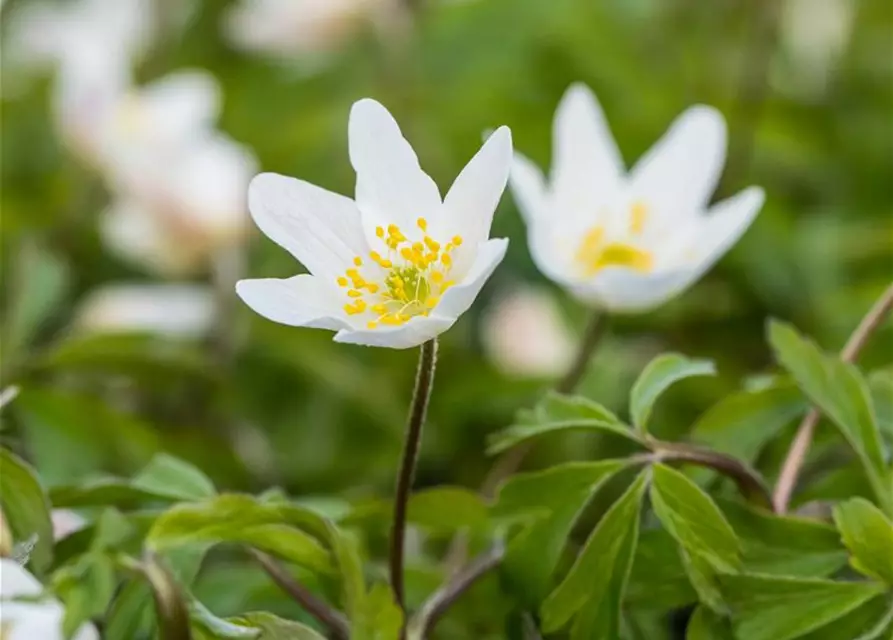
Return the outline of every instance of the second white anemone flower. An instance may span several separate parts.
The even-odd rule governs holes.
[[[628,172],[594,95],[583,85],[573,85],[566,93],[555,115],[551,180],[548,186],[540,170],[526,158],[517,154],[511,175],[512,190],[528,228],[528,241],[533,259],[541,271],[584,302],[616,312],[641,312],[654,308],[686,289],[710,268],[745,233],[765,199],[762,189],[753,186],[708,208],[708,202],[717,185],[725,161],[726,131],[722,114],[707,106],[693,106],[676,120],[662,139]]]
[[[349,155],[357,176],[355,200],[322,189],[303,181],[274,174],[260,174],[249,187],[249,209],[259,229],[289,252],[311,272],[286,279],[256,279],[239,281],[236,292],[254,311],[273,321],[289,325],[337,331],[336,342],[403,349],[419,345],[446,331],[471,304],[505,254],[508,239],[488,239],[492,218],[506,184],[512,156],[511,135],[506,126],[498,129],[464,168],[443,200],[434,181],[420,168],[417,157],[389,112],[375,100],[363,99],[353,105],[349,123]]]

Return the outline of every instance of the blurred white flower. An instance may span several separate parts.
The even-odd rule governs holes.
[[[42,585],[26,570],[14,560],[7,558],[0,558],[0,636],[5,640],[61,640],[65,638],[62,627],[64,612],[63,606],[55,598],[43,596],[44,591]],[[85,623],[73,635],[72,640],[100,640],[97,631],[90,623]]]
[[[335,341],[393,348],[415,347],[448,329],[470,307],[483,285],[505,255],[507,239],[488,239],[493,214],[503,192],[511,160],[511,134],[505,126],[495,131],[458,177],[443,200],[435,183],[420,167],[415,153],[386,109],[374,100],[365,99],[353,104],[349,125],[349,156],[357,174],[356,201],[296,179],[262,173],[251,182],[248,204],[257,226],[272,240],[288,250],[311,273],[286,279],[241,280],[236,287],[239,295],[255,312],[278,323],[337,331]]]
[[[482,330],[483,343],[488,356],[497,367],[506,374],[523,377],[552,377],[565,373],[574,358],[575,342],[563,318],[553,295],[546,289],[525,286],[516,289],[498,298],[484,316]]]
[[[787,59],[776,58],[772,76],[773,83],[779,91],[810,97],[822,95],[826,90],[835,65],[843,54],[851,38],[855,18],[856,4],[855,0],[786,0],[782,8],[780,26],[781,50]],[[779,65],[782,60],[787,64]]]
[[[205,266],[213,254],[241,241],[247,229],[246,195],[248,182],[257,168],[253,155],[245,148],[213,130],[219,107],[219,89],[213,77],[205,72],[190,71],[172,74],[143,88],[124,93],[107,111],[108,116],[94,138],[97,163],[104,172],[116,199],[102,217],[101,234],[111,250],[125,258],[166,275],[187,273]]]
[[[692,107],[677,119],[662,139],[626,174],[624,164],[598,103],[586,86],[574,85],[567,91],[555,115],[551,181],[548,186],[538,167],[517,153],[511,177],[512,190],[527,224],[530,252],[539,269],[582,301],[617,312],[637,312],[654,308],[686,289],[706,272],[745,232],[761,207],[765,196],[760,188],[752,187],[707,209],[708,202],[717,184],[725,160],[726,134],[724,119],[717,110],[704,106]]]
[[[215,313],[213,293],[208,287],[198,285],[170,284],[143,285],[139,284],[122,284],[105,286],[89,294],[77,311],[76,328],[82,331],[92,333],[144,332],[179,337],[193,338],[207,334],[212,325]]]
[[[324,55],[336,50],[352,37],[365,22],[388,22],[399,5],[398,0],[243,0],[226,15],[224,28],[229,38],[238,48],[285,57],[318,54]]]
[[[85,527],[87,523],[85,519],[70,509],[53,509],[51,512],[51,518],[53,526],[53,534],[55,540],[60,540]]]

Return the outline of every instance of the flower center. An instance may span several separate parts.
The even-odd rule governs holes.
[[[463,241],[459,235],[442,245],[427,235],[427,221],[420,217],[416,224],[423,234],[423,241],[411,242],[395,224],[376,228],[376,235],[388,246],[387,256],[382,256],[378,251],[371,251],[367,257],[387,272],[380,282],[368,281],[360,271],[364,264],[362,257],[358,256],[353,259],[354,267],[347,269],[344,276],[337,277],[338,286],[347,289],[346,294],[350,301],[343,306],[347,315],[370,314],[374,317],[366,324],[370,330],[382,325],[402,325],[415,316],[426,316],[436,306],[444,292],[455,284],[449,277],[453,263],[452,253]]]
[[[647,273],[653,268],[653,254],[630,243],[614,241],[606,241],[604,228],[600,226],[594,226],[588,231],[583,238],[575,255],[575,261],[581,268],[585,277],[591,277],[604,268],[611,266],[627,267],[637,271]],[[646,206],[640,202],[635,202],[630,209],[629,235],[638,235],[642,233],[647,219],[648,211]]]

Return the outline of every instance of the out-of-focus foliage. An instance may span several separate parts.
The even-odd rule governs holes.
[[[237,51],[222,34],[230,1],[155,2],[164,27],[135,72],[142,83],[188,67],[212,71],[223,87],[222,130],[253,151],[262,169],[295,176],[347,195],[354,191],[344,124],[353,101],[370,95],[390,108],[442,190],[480,145],[481,133],[503,124],[511,127],[516,148],[546,167],[554,107],[570,82],[588,83],[600,99],[628,165],[634,163],[682,109],[698,101],[717,106],[729,120],[730,156],[720,196],[757,183],[767,191],[766,207],[740,243],[692,290],[651,314],[616,318],[577,392],[604,405],[594,427],[538,438],[526,465],[532,470],[561,462],[621,458],[633,450],[638,433],[611,434],[630,421],[663,441],[689,438],[746,461],[773,482],[805,402],[789,381],[759,378],[778,374],[764,328],[769,316],[787,320],[834,352],[890,280],[893,269],[893,15],[884,2],[847,0],[669,0],[430,0],[386,27],[370,27],[314,63]],[[30,555],[33,570],[64,567],[63,579],[87,575],[104,595],[112,548],[137,552],[146,536],[168,560],[197,598],[221,618],[261,610],[311,624],[243,554],[207,549],[213,541],[254,542],[300,565],[306,585],[356,610],[357,620],[375,617],[375,592],[358,597],[341,578],[356,556],[385,558],[388,511],[415,365],[415,353],[336,345],[327,333],[271,324],[236,302],[227,265],[209,266],[188,281],[216,285],[214,326],[204,336],[86,333],[78,312],[90,295],[108,284],[161,279],[120,259],[102,243],[98,221],[110,198],[108,185],[62,145],[52,113],[53,75],[27,75],[8,51],[3,58],[0,223],[2,315],[0,387],[16,383],[23,391],[2,413],[0,442],[19,456],[0,470],[5,480],[34,467],[55,506],[81,509],[93,524],[47,550],[44,531]],[[778,359],[830,419],[821,421],[796,504],[863,496],[888,510],[861,518],[862,501],[842,503],[833,513],[846,548],[829,526],[788,518],[759,522],[719,489],[715,546],[699,556],[688,543],[701,534],[660,490],[669,484],[704,501],[700,488],[718,484],[710,472],[691,473],[693,483],[655,466],[650,502],[666,531],[608,519],[647,495],[637,483],[594,528],[591,521],[611,505],[601,494],[581,517],[579,544],[618,529],[610,565],[597,567],[615,592],[585,594],[592,608],[616,613],[621,584],[630,603],[649,603],[627,621],[578,617],[577,638],[606,623],[631,638],[672,637],[666,612],[701,600],[688,637],[711,639],[722,625],[719,595],[746,622],[741,638],[856,637],[889,609],[889,570],[875,537],[866,542],[859,527],[882,528],[890,516],[891,330],[880,330],[859,358],[863,374],[840,392],[869,388],[882,437],[870,427],[869,412],[806,382],[773,331]],[[496,217],[493,235],[511,238],[508,256],[470,312],[443,338],[416,487],[453,486],[442,504],[474,523],[477,504],[457,488],[478,488],[491,463],[486,446],[545,423],[514,421],[518,409],[533,407],[553,380],[523,375],[487,358],[485,321],[505,290],[534,283],[555,296],[570,332],[581,333],[588,313],[548,284],[531,263],[518,210],[506,194]],[[625,469],[592,469],[552,519],[560,537],[530,527],[545,566],[521,566],[517,592],[500,590],[497,579],[483,581],[437,627],[441,638],[522,637],[516,602],[539,605],[557,584],[538,582],[570,567],[561,545],[601,482],[612,499],[622,494]],[[365,533],[361,551],[319,523],[274,532],[275,495],[236,505],[220,495],[200,508],[236,510],[247,521],[239,539],[203,536],[201,510],[146,515],[173,502],[272,487],[294,497],[290,522],[324,516]],[[656,354],[666,350],[716,362],[717,376],[679,382],[652,412],[626,400],[637,375]],[[408,556],[407,600],[414,608],[439,584],[449,528],[423,501],[416,506],[417,543]],[[148,628],[149,591],[135,581],[115,594],[104,638],[135,638]],[[296,272],[292,257],[254,232],[247,244],[240,275],[283,277]],[[551,595],[541,620],[558,629],[584,602],[562,603],[561,593]],[[761,598],[772,597],[793,611],[785,629],[769,626]],[[848,559],[863,581],[852,587],[831,579]],[[1,13],[6,43],[11,17],[31,0],[6,0]],[[736,567],[741,558],[751,574],[720,580],[718,565]],[[386,567],[377,561],[365,566],[366,577],[381,584]],[[782,565],[802,583],[768,577]],[[840,628],[820,634],[817,611]],[[728,549],[727,527],[737,533],[740,554]],[[18,507],[4,495],[1,507],[11,520]],[[508,575],[517,568],[517,547],[509,547]],[[38,510],[31,531],[47,529]],[[841,431],[860,462],[843,451]],[[163,451],[192,466],[156,457]],[[470,546],[482,542],[472,526]],[[257,628],[281,623],[254,619]]]

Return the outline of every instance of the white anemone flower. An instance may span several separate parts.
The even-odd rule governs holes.
[[[511,178],[512,190],[528,228],[528,240],[532,257],[540,270],[585,303],[616,312],[641,312],[657,307],[694,283],[735,243],[750,225],[764,202],[764,192],[753,186],[708,208],[708,202],[718,182],[726,155],[726,128],[720,112],[702,105],[690,108],[674,122],[667,133],[628,173],[595,97],[584,85],[573,85],[566,93],[555,115],[551,180],[548,186],[540,170],[524,156],[516,155]]]
[[[62,625],[64,616],[63,605],[55,599],[44,594],[43,586],[25,569],[14,560],[7,558],[0,558],[0,637],[4,640],[61,640],[65,638]],[[86,622],[72,635],[72,640],[99,640],[99,635],[94,626]]]
[[[258,227],[272,240],[290,252],[310,273],[286,279],[259,279],[239,281],[236,292],[254,311],[273,321],[289,325],[338,331],[334,341],[400,349],[419,345],[446,331],[471,304],[505,254],[507,239],[488,239],[493,215],[503,192],[511,163],[511,133],[503,126],[488,139],[459,175],[443,200],[434,182],[420,167],[415,153],[386,109],[374,100],[365,99],[353,104],[349,124],[349,155],[357,176],[355,201],[302,181],[273,174],[257,175],[249,189],[249,208]]]
[[[230,40],[238,47],[245,50],[266,53],[285,58],[300,55],[325,55],[334,52],[354,35],[365,21],[387,23],[400,5],[394,0],[244,0],[235,5],[226,16],[225,29]]]

